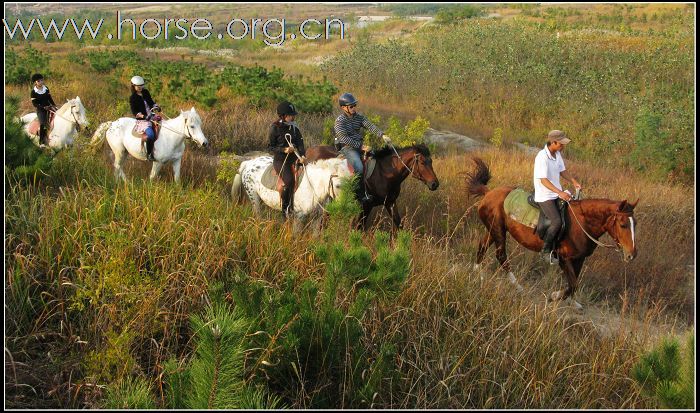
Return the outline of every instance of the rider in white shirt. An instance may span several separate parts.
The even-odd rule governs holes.
[[[534,199],[551,222],[544,239],[544,246],[541,253],[550,264],[558,263],[558,259],[552,256],[553,244],[562,224],[560,215],[556,200],[560,198],[566,201],[573,199],[570,193],[563,191],[560,181],[560,176],[572,183],[577,190],[581,189],[579,182],[566,170],[561,153],[565,145],[571,142],[561,130],[551,130],[548,135],[546,146],[537,154],[534,164],[534,176],[533,180],[535,190]]]

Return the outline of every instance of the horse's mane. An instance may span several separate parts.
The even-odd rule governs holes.
[[[66,112],[68,111],[71,106],[70,104],[73,99],[70,99],[61,106],[56,112],[57,114],[62,115]]]
[[[426,145],[422,144],[418,144],[406,147],[397,148],[397,153],[409,149],[414,149],[418,152],[426,157],[430,157],[430,153],[429,149]],[[394,154],[394,150],[389,146],[386,146],[374,152],[376,153],[373,155],[378,159]]]

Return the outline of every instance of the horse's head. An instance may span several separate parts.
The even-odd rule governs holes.
[[[73,120],[80,126],[84,128],[90,126],[86,115],[86,111],[79,96],[77,96],[73,99],[67,100],[67,104],[63,106],[69,105],[66,111],[68,116],[68,120]]]
[[[184,119],[185,130],[185,136],[191,139],[198,144],[203,147],[208,146],[208,141],[205,136],[201,128],[202,122],[200,117],[193,106],[190,111],[181,111],[181,115]]]
[[[408,152],[413,154],[412,159],[408,159],[407,165],[412,165],[411,170],[412,176],[425,183],[432,192],[439,187],[439,181],[432,167],[432,161],[430,152],[427,146],[419,144],[411,147],[412,151]]]
[[[315,165],[327,169],[330,173],[329,194],[331,198],[335,198],[339,193],[341,189],[342,181],[345,178],[351,177],[353,174],[346,160],[338,158],[331,158],[326,160],[319,160],[315,162]]]
[[[615,211],[610,215],[605,223],[605,229],[623,251],[624,262],[630,261],[636,257],[637,253],[635,241],[636,220],[633,215],[633,211],[638,202],[629,203],[625,200],[619,203]]]

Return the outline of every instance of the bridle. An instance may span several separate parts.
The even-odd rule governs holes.
[[[579,226],[586,236],[592,241],[598,245],[602,247],[609,248],[615,248],[616,251],[621,251],[621,247],[619,242],[614,238],[616,245],[605,244],[599,241],[594,238],[586,231],[576,215],[569,201],[564,201],[569,205],[569,209],[574,217]],[[580,190],[577,190],[575,196],[572,198],[575,200],[580,200]],[[609,217],[608,220],[611,218],[615,217]],[[634,244],[634,237],[633,242]]]
[[[396,156],[400,161],[403,165],[410,173],[413,177],[420,180],[420,176],[415,173],[418,169],[415,168],[419,159],[420,158],[418,157],[422,155],[421,153],[416,151],[416,152],[413,158],[412,164],[413,168],[410,167],[406,164],[398,153],[396,149],[393,144],[390,144],[390,145]]]
[[[53,115],[59,117],[71,123],[75,123],[77,132],[80,132],[81,128],[80,124],[77,118],[73,109],[77,107],[76,103],[71,103],[70,110],[70,112],[73,118],[73,121],[65,117],[58,113],[60,109],[58,110],[52,111],[54,110],[48,110],[53,113],[55,114]]]
[[[185,138],[188,138],[194,142],[196,142],[194,138],[189,130],[188,123],[188,117],[184,117],[184,123],[185,133],[179,132],[173,129],[166,126],[162,123],[160,124],[161,128],[163,128],[171,131],[178,134],[185,136]],[[161,112],[162,116],[166,118],[166,120],[172,120],[172,118],[168,117],[168,116]]]

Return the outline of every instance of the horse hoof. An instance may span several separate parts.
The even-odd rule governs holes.
[[[551,301],[559,301],[561,298],[563,294],[562,291],[556,291],[551,293],[550,298]]]
[[[583,312],[584,307],[579,303],[575,300],[572,300],[571,305],[571,306],[575,311],[579,312]]]

